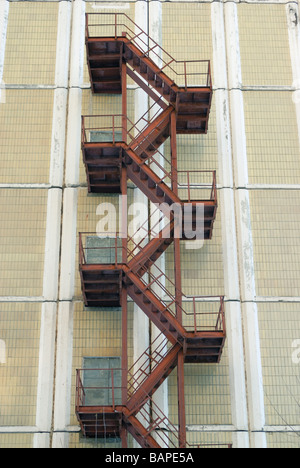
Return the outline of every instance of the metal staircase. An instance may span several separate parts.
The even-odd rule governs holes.
[[[173,242],[175,253],[175,268],[180,269],[179,240],[211,239],[217,207],[216,173],[204,171],[177,171],[176,134],[207,134],[212,95],[212,88],[209,61],[177,62],[124,14],[89,14],[86,21],[86,36],[87,58],[93,93],[122,94],[122,114],[107,116],[85,116],[82,120],[82,151],[87,177],[89,193],[125,193],[128,178],[156,205],[159,215],[155,226],[150,231],[147,223],[138,229],[145,234],[136,241],[134,237],[119,240],[118,232],[109,246],[90,246],[86,240],[97,234],[79,233],[79,264],[84,302],[87,307],[122,306],[123,326],[126,327],[128,295],[134,301],[161,333],[131,368],[123,367],[119,370],[122,376],[121,383],[116,381],[115,370],[100,370],[110,373],[110,384],[107,389],[110,403],[103,405],[88,402],[89,391],[101,391],[103,387],[87,388],[84,381],[84,370],[77,370],[76,413],[84,435],[91,437],[121,437],[124,447],[128,431],[143,448],[186,447],[184,417],[176,428],[157,406],[152,396],[176,367],[186,363],[219,363],[226,338],[224,303],[223,297],[211,298],[216,304],[215,311],[198,311],[201,298],[188,298],[182,293],[179,275],[172,281],[155,263]],[[135,81],[154,100],[152,120],[145,115],[135,125],[126,116],[126,75]],[[171,141],[171,160],[165,157],[159,148],[169,137]],[[196,175],[203,197],[193,197],[194,184],[190,180]],[[127,363],[127,341],[123,335],[123,363]],[[110,250],[110,261],[102,261],[104,250]],[[111,33],[104,37],[98,34],[105,26]],[[184,402],[179,395],[181,410],[184,414]],[[96,251],[98,260],[89,261]],[[189,301],[192,307],[184,307]]]

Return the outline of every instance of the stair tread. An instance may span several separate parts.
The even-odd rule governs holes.
[[[88,56],[88,60],[93,61],[105,60],[109,60],[113,59],[120,60],[120,52],[111,53],[107,53],[100,51],[98,53],[94,53]]]

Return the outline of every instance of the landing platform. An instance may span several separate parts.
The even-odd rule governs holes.
[[[120,438],[122,425],[122,412],[121,408],[114,408],[111,406],[79,406],[76,410],[76,414],[82,430],[83,435],[86,437],[95,439],[96,438],[102,439],[111,438]]]
[[[203,332],[199,333],[197,337],[193,337],[192,334],[186,339],[187,347],[185,358],[185,363],[200,363],[204,364],[219,363],[221,358],[225,342],[226,336],[224,332],[220,331],[216,332],[212,331],[210,332]]]
[[[89,265],[81,265],[80,268],[81,284],[84,301],[86,307],[121,307],[122,270],[117,268],[113,265],[87,264]]]

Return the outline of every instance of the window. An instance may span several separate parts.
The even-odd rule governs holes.
[[[122,239],[118,238],[117,239],[109,237],[103,237],[94,236],[96,237],[89,236],[86,240],[86,258],[87,264],[115,264],[117,258],[117,263],[122,263]],[[117,253],[116,250],[116,243],[117,245]]]
[[[83,384],[85,391],[85,404],[88,406],[102,406],[121,405],[122,401],[121,388],[122,377],[121,366],[121,357],[84,357],[84,363]]]
[[[113,141],[113,132],[109,131],[91,131],[90,134],[90,142],[93,143],[101,143],[103,142],[108,143],[112,143]],[[122,136],[122,132],[118,131],[115,130],[115,142],[119,142],[123,141]]]

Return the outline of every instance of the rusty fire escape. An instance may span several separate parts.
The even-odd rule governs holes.
[[[108,393],[107,403],[87,402],[87,395],[94,390],[92,379],[85,381],[83,368],[77,371],[76,413],[84,435],[88,437],[120,437],[125,448],[129,432],[143,448],[187,447],[184,393],[184,363],[219,363],[226,338],[223,297],[201,299],[186,297],[182,294],[181,281],[180,240],[198,240],[199,230],[204,239],[211,239],[217,207],[216,171],[178,171],[176,134],[206,134],[212,98],[210,65],[209,61],[189,62],[177,62],[124,14],[89,14],[86,18],[86,36],[87,58],[93,93],[103,94],[122,94],[122,111],[120,115],[88,116],[82,117],[82,148],[89,192],[127,194],[127,180],[131,180],[157,208],[147,222],[139,228],[138,236],[128,237],[126,225],[108,245],[100,246],[89,241],[97,234],[79,233],[80,271],[84,301],[87,307],[122,307],[122,369],[101,369],[109,375],[107,387],[101,389]],[[161,333],[131,368],[128,368],[127,331],[127,300],[128,294]],[[178,424],[174,426],[154,401],[153,395],[176,367],[178,386]],[[134,125],[127,116],[127,76],[146,92],[153,102],[150,120],[146,114]],[[171,281],[156,263],[172,243],[174,247],[175,280]],[[161,146],[170,137],[171,157],[167,158],[160,150]],[[214,302],[214,310],[198,310],[205,300]],[[207,196],[193,199],[195,185]],[[108,258],[105,252],[108,248],[114,253]],[[100,253],[97,260],[91,258],[95,252]],[[107,258],[102,264],[100,258]]]

